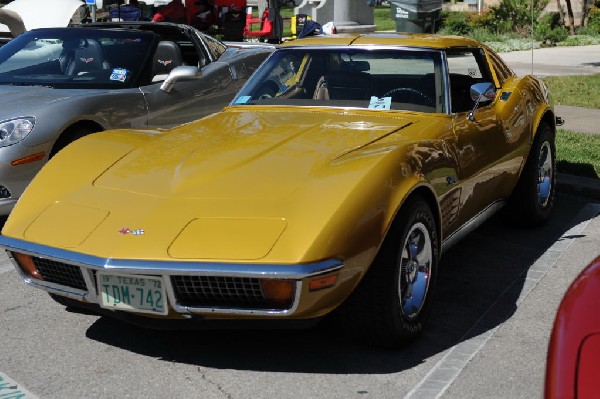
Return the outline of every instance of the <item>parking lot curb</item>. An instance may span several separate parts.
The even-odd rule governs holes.
[[[557,173],[557,189],[562,192],[573,194],[600,201],[600,179],[589,178],[563,173]]]

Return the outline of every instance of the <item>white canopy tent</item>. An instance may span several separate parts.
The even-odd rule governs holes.
[[[73,15],[79,7],[85,6],[84,2],[80,0],[54,0],[50,1],[44,0],[14,0],[1,9],[16,12],[22,19],[26,30],[48,27],[66,27],[69,23]],[[0,23],[0,32],[10,32],[8,26]]]

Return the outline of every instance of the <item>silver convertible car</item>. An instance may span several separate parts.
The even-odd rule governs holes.
[[[117,128],[168,128],[197,119],[217,111],[230,102],[234,95],[251,74],[273,50],[272,45],[253,45],[241,43],[225,44],[186,25],[135,22],[131,23],[88,24],[80,27],[39,29],[26,32],[0,48],[0,215],[7,215],[33,177],[54,154],[71,142],[90,133]]]

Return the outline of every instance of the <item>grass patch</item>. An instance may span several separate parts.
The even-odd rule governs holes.
[[[374,10],[374,23],[377,27],[377,31],[396,31],[396,20],[391,18],[391,11],[390,7],[375,7]]]
[[[560,172],[572,174],[580,176],[596,178],[600,177],[600,151],[597,150],[600,148],[600,135],[592,135],[561,129],[558,128],[556,138],[557,170]]]
[[[555,76],[547,77],[543,79],[548,86],[552,94],[557,105],[565,105],[596,109],[600,109],[600,74],[594,75],[560,76]]]

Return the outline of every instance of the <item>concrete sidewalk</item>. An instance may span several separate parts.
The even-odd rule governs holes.
[[[532,74],[541,77],[550,76],[583,75],[600,74],[600,45],[592,45],[588,46],[567,46],[542,48],[531,50],[518,51],[498,53],[514,71],[517,75],[522,76],[526,74]]]
[[[561,127],[562,129],[591,134],[600,134],[600,109],[592,109],[560,105],[555,105],[555,111],[556,115],[562,117],[565,122]]]

